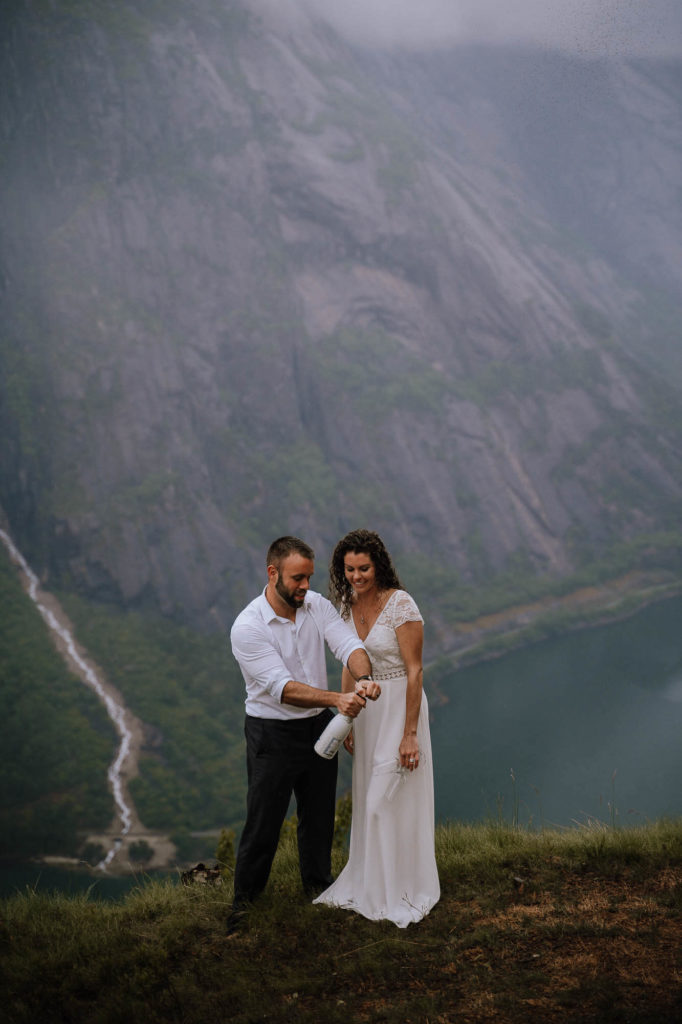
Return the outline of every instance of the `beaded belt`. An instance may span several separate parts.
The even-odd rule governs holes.
[[[405,668],[400,668],[381,673],[373,673],[372,677],[375,681],[379,681],[388,679],[404,677],[406,674]]]

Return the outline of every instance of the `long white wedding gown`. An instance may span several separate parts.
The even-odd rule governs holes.
[[[354,721],[354,744],[352,794],[353,807],[349,858],[338,879],[313,902],[354,910],[372,920],[390,920],[402,928],[423,918],[440,898],[440,888],[435,858],[433,776],[427,700],[422,696],[417,732],[420,755],[419,767],[411,772],[399,770],[399,746],[404,733],[407,679],[395,632],[406,621],[423,621],[416,604],[407,592],[398,590],[391,595],[364,642],[372,662],[373,678],[381,683],[382,693],[377,701],[370,701]]]

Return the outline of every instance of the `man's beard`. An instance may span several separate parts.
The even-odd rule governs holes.
[[[281,576],[278,576],[278,579],[275,585],[275,589],[277,593],[288,606],[296,610],[302,606],[304,602],[305,596],[298,598],[286,590],[282,582]]]

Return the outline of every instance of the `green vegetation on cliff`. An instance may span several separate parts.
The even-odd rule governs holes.
[[[577,533],[571,542],[580,552],[581,569],[561,579],[555,579],[535,574],[527,555],[521,550],[509,558],[506,570],[494,575],[490,572],[485,582],[469,583],[458,577],[449,566],[432,562],[419,555],[402,558],[401,571],[410,589],[424,607],[431,605],[450,626],[477,620],[480,616],[494,614],[518,605],[569,594],[582,588],[596,586],[636,570],[662,572],[669,576],[671,584],[682,579],[682,534],[678,529],[641,536],[632,541],[613,544],[600,558],[593,552],[586,539]],[[567,613],[563,620],[554,617],[549,633],[529,632],[526,642],[533,642],[542,636],[570,629],[576,624]],[[599,620],[602,613],[597,609],[593,619]]]
[[[74,678],[52,644],[38,610],[23,593],[15,571],[2,548],[0,554],[0,694],[3,711],[0,722],[0,856],[28,856],[53,853],[70,854],[77,852],[84,829],[97,830],[108,826],[114,814],[113,800],[107,786],[107,767],[113,759],[116,739],[114,729],[98,697]]]
[[[130,789],[142,822],[151,829],[207,829],[236,824],[243,819],[246,782],[242,746],[243,716],[243,680],[229,650],[229,638],[221,634],[204,635],[159,618],[106,606],[95,606],[71,595],[59,595],[77,631],[78,637],[121,693],[130,709],[149,727],[141,757],[139,776],[131,782]]]
[[[175,836],[182,861],[200,856],[189,834],[194,831],[238,828],[244,816],[246,780],[243,751],[243,683],[225,634],[204,634],[145,613],[98,605],[73,595],[59,595],[78,638],[146,728],[138,775],[129,786],[143,825]],[[117,748],[115,733],[96,697],[64,668],[42,621],[3,555],[0,582],[5,613],[0,624],[0,684],[8,712],[2,726],[10,756],[0,769],[4,852],[22,855],[75,852],[85,835],[110,824],[114,808],[106,787],[106,772]],[[400,566],[406,584],[420,601],[427,594],[443,616],[440,622],[428,620],[426,689],[437,697],[460,665],[595,621],[607,614],[617,617],[635,611],[643,600],[666,596],[679,588],[681,541],[675,533],[621,548],[608,564],[593,564],[562,586],[533,578],[521,559],[487,588],[471,588],[452,581],[451,572],[414,558]],[[596,592],[590,603],[577,605],[561,598],[580,587],[589,587],[643,562],[650,567],[647,592],[614,586],[608,611]],[[534,613],[517,624],[513,607],[535,601]],[[498,612],[499,625],[477,629],[478,618]],[[437,632],[451,644],[447,655],[438,657]],[[339,793],[349,785],[349,764],[343,763]],[[335,666],[330,664],[330,682],[336,686]],[[472,626],[458,637],[456,625]]]

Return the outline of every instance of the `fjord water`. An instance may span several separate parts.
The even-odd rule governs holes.
[[[17,894],[25,894],[32,891],[44,893],[59,893],[69,896],[74,896],[87,893],[91,899],[113,901],[121,899],[133,889],[144,885],[150,877],[161,878],[165,877],[162,873],[148,874],[141,872],[136,875],[117,876],[98,871],[76,870],[50,864],[43,864],[37,863],[7,863],[0,866],[0,899],[5,899]]]
[[[566,634],[454,673],[443,688],[450,700],[444,707],[433,708],[432,729],[437,821],[501,820],[541,826],[584,824],[593,819],[623,826],[682,813],[682,597],[650,605],[628,620]]]

